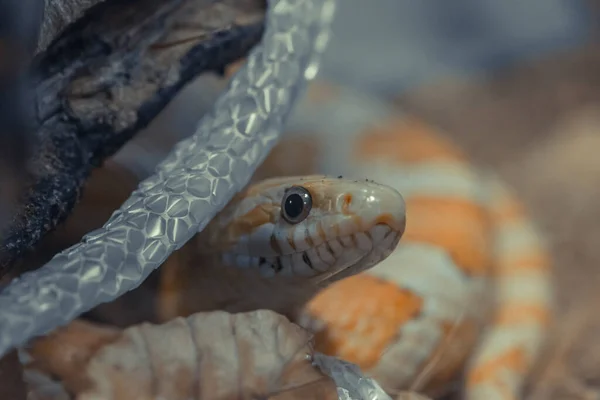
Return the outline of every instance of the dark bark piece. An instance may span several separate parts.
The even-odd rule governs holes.
[[[138,131],[147,126],[185,84],[201,73],[222,70],[224,66],[246,55],[262,36],[265,6],[264,1],[224,0],[110,0],[96,6],[80,20],[73,24],[35,60],[34,65],[36,148],[32,157],[30,187],[20,204],[19,211],[4,233],[0,250],[0,276],[6,275],[13,263],[28,249],[33,248],[43,236],[65,219],[79,198],[83,186],[92,168],[100,166],[102,161],[113,154]]]
[[[30,1],[42,4],[44,9],[44,17],[40,27],[40,32],[37,44],[36,52],[40,52],[46,49],[53,39],[63,32],[67,26],[81,17],[90,9],[97,4],[105,0],[30,0]]]

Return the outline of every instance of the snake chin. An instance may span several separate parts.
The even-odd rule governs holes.
[[[373,267],[388,257],[396,248],[400,240],[402,233],[384,224],[377,224],[374,230],[378,232],[374,236],[378,237],[377,241],[373,243],[373,247],[366,253],[361,256],[355,257],[350,256],[351,262],[344,262],[337,266],[332,267],[328,272],[313,279],[317,285],[324,287],[329,285],[334,282],[363,272]]]

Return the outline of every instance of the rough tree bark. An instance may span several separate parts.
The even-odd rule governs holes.
[[[35,59],[33,65],[35,145],[30,166],[28,189],[19,203],[19,209],[2,236],[0,248],[0,276],[20,274],[21,268],[11,268],[25,251],[33,248],[44,235],[64,220],[80,196],[84,183],[92,168],[100,166],[103,160],[112,155],[138,131],[148,125],[184,85],[203,72],[220,71],[226,65],[244,56],[261,39],[265,7],[264,0],[170,0],[110,0],[101,3],[86,12],[82,18],[71,25]]]

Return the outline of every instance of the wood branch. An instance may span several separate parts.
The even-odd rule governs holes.
[[[34,60],[35,111],[36,147],[31,161],[29,187],[19,204],[19,210],[3,234],[0,250],[0,276],[4,276],[25,251],[34,247],[45,234],[53,229],[66,218],[81,194],[82,188],[92,169],[101,165],[102,161],[113,154],[137,132],[148,125],[184,85],[203,72],[220,71],[228,64],[246,55],[262,36],[265,7],[264,1],[254,0],[109,0],[94,7],[80,20],[66,28],[61,36]],[[19,269],[15,268],[10,275],[19,274]]]

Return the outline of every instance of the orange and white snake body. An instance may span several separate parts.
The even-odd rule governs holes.
[[[463,398],[470,400],[509,400],[519,398],[525,380],[541,350],[551,318],[552,292],[549,258],[541,239],[521,204],[495,176],[471,165],[464,153],[437,133],[431,126],[405,115],[391,104],[346,88],[315,82],[298,105],[284,138],[256,174],[256,180],[276,176],[322,174],[360,180],[364,178],[390,186],[402,194],[406,205],[406,230],[396,249],[373,268],[332,283],[309,300],[296,320],[315,334],[316,350],[358,364],[367,375],[375,378],[389,393],[406,390],[436,395],[461,373],[464,377]],[[177,280],[172,273],[166,272],[162,288],[190,285],[210,297],[212,281],[198,289],[199,281],[189,277]],[[279,307],[269,305],[282,300],[276,296],[269,297],[264,290],[256,296],[267,299],[254,305],[282,311]],[[270,218],[249,218],[244,226],[263,223]],[[357,244],[339,242],[340,252]],[[323,229],[336,230],[334,220]],[[213,241],[207,246],[214,252],[218,245]],[[192,306],[186,313],[199,310]]]

